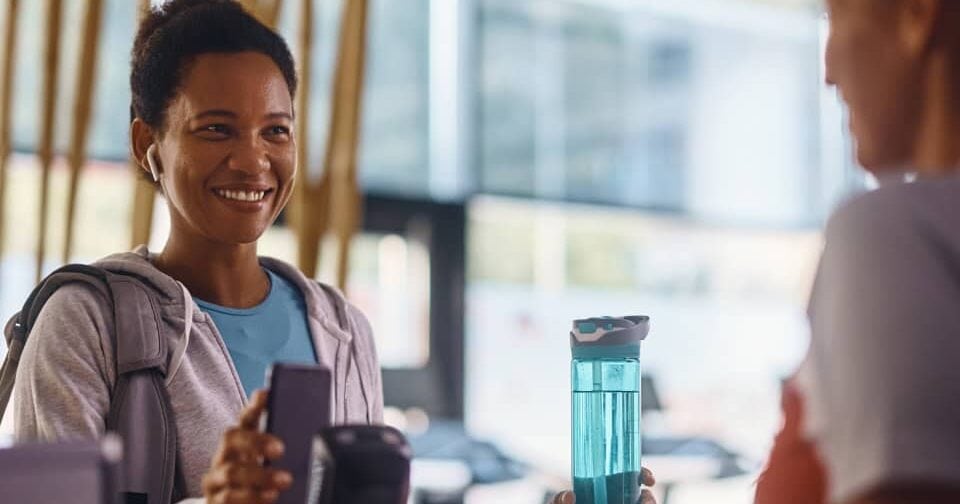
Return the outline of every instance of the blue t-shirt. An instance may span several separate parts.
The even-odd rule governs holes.
[[[245,391],[248,396],[255,390],[265,386],[265,373],[271,364],[278,362],[316,364],[317,360],[307,323],[306,309],[302,293],[294,284],[265,268],[270,280],[270,290],[265,300],[255,307],[244,309],[224,307],[195,298],[198,306],[212,318],[226,345]]]

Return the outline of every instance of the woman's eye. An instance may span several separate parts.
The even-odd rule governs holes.
[[[220,133],[224,134],[227,133],[227,126],[220,124],[211,124],[213,125],[208,125],[203,128],[204,131],[214,133]]]
[[[267,131],[270,136],[290,136],[290,129],[285,126],[272,126]]]
[[[224,124],[212,124],[201,126],[196,132],[203,137],[209,139],[217,140],[226,138],[231,132],[229,127]]]

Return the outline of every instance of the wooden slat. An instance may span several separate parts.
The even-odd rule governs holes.
[[[365,68],[366,35],[368,0],[347,0],[342,17],[337,65],[334,83],[332,114],[324,165],[326,169],[317,192],[319,197],[311,198],[311,218],[311,229],[307,234],[310,239],[314,239],[317,247],[325,234],[332,230],[338,242],[337,284],[340,289],[346,290],[349,268],[349,253],[352,239],[360,225],[361,199],[358,183],[357,168]],[[315,270],[317,260],[308,265]]]
[[[338,72],[342,71],[337,80],[338,86],[336,90],[337,104],[343,107],[342,111],[334,110],[335,137],[331,137],[327,166],[333,178],[331,207],[333,220],[330,224],[333,228],[339,244],[337,282],[340,289],[346,291],[349,268],[351,241],[360,226],[361,199],[358,181],[358,151],[362,120],[362,109],[365,69],[368,0],[350,0],[341,41],[343,62],[338,65]]]
[[[5,41],[2,68],[2,95],[0,95],[0,257],[4,249],[6,231],[5,226],[7,184],[8,186],[8,163],[12,148],[12,133],[11,129],[12,111],[12,102],[15,73],[16,52],[18,33],[18,20],[20,8],[20,0],[7,0],[6,5],[7,11],[5,27]]]
[[[134,194],[132,210],[132,223],[131,248],[148,243],[150,238],[156,193],[155,185],[141,177],[142,169],[135,158],[131,158],[130,163],[134,178]],[[143,20],[150,11],[150,0],[140,0],[139,7],[139,20]]]
[[[319,251],[315,240],[311,239],[309,220],[305,218],[307,202],[311,199],[308,173],[310,136],[309,131],[309,114],[310,92],[312,78],[313,24],[314,13],[313,8],[313,0],[302,0],[300,13],[299,64],[300,64],[296,111],[297,162],[297,171],[294,191],[286,212],[286,217],[290,227],[294,230],[297,237],[298,249],[297,258],[298,266],[308,277],[313,278],[316,274],[316,258]]]
[[[276,30],[283,4],[283,0],[261,0],[261,4],[260,11],[261,19],[266,25],[275,30]]]
[[[77,93],[75,100],[71,139],[68,158],[70,168],[64,245],[62,259],[63,264],[69,262],[71,255],[79,184],[81,172],[86,159],[86,145],[89,131],[94,89],[94,76],[97,65],[103,0],[87,0],[82,37],[80,63],[77,69],[76,87]]]
[[[41,172],[39,227],[36,256],[37,263],[36,274],[37,283],[41,278],[46,248],[47,221],[49,201],[49,184],[54,152],[54,140],[57,88],[59,73],[61,20],[62,16],[62,0],[47,0],[46,37],[44,57],[44,78],[41,108],[41,127],[39,148],[38,150]]]
[[[135,161],[131,161],[131,169],[134,173],[134,193],[132,219],[131,249],[142,244],[148,244],[152,229],[152,219],[153,219],[156,190],[155,186],[150,182],[142,178],[140,174],[142,170]]]
[[[257,18],[260,22],[274,30],[276,29],[277,23],[282,5],[282,0],[250,0],[242,2],[242,5]]]

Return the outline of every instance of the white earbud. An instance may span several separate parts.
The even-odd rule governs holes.
[[[159,181],[160,175],[156,160],[154,158],[156,150],[156,144],[151,144],[146,153],[146,158],[149,169],[154,181]]]

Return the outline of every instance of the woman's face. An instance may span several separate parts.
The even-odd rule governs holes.
[[[830,29],[826,54],[826,82],[836,86],[843,100],[848,106],[851,132],[856,140],[857,156],[861,165],[869,171],[880,174],[886,171],[900,169],[912,161],[916,130],[919,117],[921,91],[922,49],[915,41],[916,32],[903,12],[900,4],[886,0],[826,0],[830,20]]]
[[[196,57],[185,72],[179,91],[167,109],[165,128],[157,147],[157,160],[161,167],[161,183],[170,210],[172,230],[222,244],[243,244],[255,242],[275,220],[289,199],[292,190],[296,168],[296,146],[293,131],[293,106],[289,90],[281,71],[268,56],[254,52],[210,53]]]

